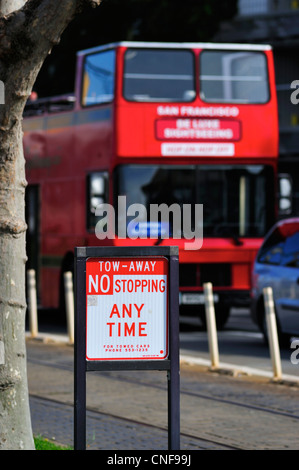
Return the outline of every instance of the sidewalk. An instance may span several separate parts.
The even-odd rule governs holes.
[[[274,385],[265,377],[250,377],[237,371],[225,369],[216,374],[207,371],[208,367],[197,365],[190,366],[186,363],[192,361],[192,356],[181,355],[181,450],[218,450],[230,448],[252,449],[299,449],[297,437],[298,416],[298,387]],[[162,373],[162,380],[156,373],[154,378],[157,387],[147,387],[147,381],[152,379],[152,371],[148,374],[138,374],[138,380],[129,373],[120,378],[121,374],[105,373],[100,377],[92,372],[88,374],[88,387],[87,436],[86,441],[87,449],[119,450],[168,450],[167,419],[166,374]],[[27,340],[29,390],[33,432],[65,445],[73,445],[73,346],[68,345],[68,338],[64,336],[40,336],[36,340]],[[234,406],[234,402],[243,402],[244,406]]]
[[[114,450],[118,449],[127,450],[166,450],[168,445],[168,437],[167,430],[163,430],[136,423],[97,413],[91,411],[87,411],[86,416],[86,450]],[[30,402],[32,425],[33,431],[35,435],[41,435],[58,443],[72,445],[73,441],[73,406],[52,402],[35,397],[30,397]],[[199,444],[198,440],[183,436],[181,439],[181,450],[218,450],[225,449],[227,447],[203,441]]]
[[[108,414],[86,410],[86,450],[113,450],[117,449],[134,450],[168,450],[168,430],[149,425],[138,423],[134,418],[130,420],[115,417]],[[34,435],[41,435],[62,445],[73,445],[74,417],[74,409],[72,404],[60,402],[32,394],[30,400],[32,427]],[[191,437],[181,436],[181,450],[214,450],[225,449],[228,447],[206,441],[195,439]],[[26,348],[30,350],[30,343],[34,342],[45,344],[69,345],[69,340],[66,335],[39,333],[37,337],[33,339],[27,334],[29,341]],[[50,380],[53,391],[49,393],[54,395],[53,390],[60,387],[59,382],[60,378],[53,375]],[[47,380],[40,376],[30,380],[30,363],[29,365],[29,383],[37,380],[42,382]]]

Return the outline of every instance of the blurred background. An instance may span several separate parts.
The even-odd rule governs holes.
[[[178,0],[104,0],[98,9],[88,8],[74,20],[64,33],[60,44],[55,47],[45,62],[35,85],[35,90],[40,98],[73,92],[77,51],[107,43],[128,40],[136,41],[205,42],[251,43],[272,44],[274,53],[279,113],[280,139],[279,173],[290,173],[293,181],[293,202],[291,215],[299,215],[299,105],[293,105],[290,99],[292,91],[291,84],[294,80],[299,80],[299,0],[212,0],[186,0],[182,2]]]

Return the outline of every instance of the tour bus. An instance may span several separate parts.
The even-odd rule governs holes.
[[[28,101],[24,115],[24,147],[28,185],[26,199],[28,268],[34,268],[37,274],[38,302],[41,307],[56,308],[63,303],[62,273],[73,268],[75,246],[122,246],[175,245],[179,247],[181,311],[199,315],[204,322],[203,283],[212,282],[218,328],[222,327],[228,319],[230,307],[249,304],[251,269],[256,254],[265,234],[277,219],[277,202],[278,118],[273,57],[271,47],[267,45],[191,43],[118,42],[82,51],[77,54],[75,94]],[[169,219],[151,218],[150,207],[168,208]],[[184,210],[190,225],[187,236],[183,229]],[[181,221],[177,222],[170,207],[181,210]],[[134,217],[134,209],[146,208],[142,218]],[[110,206],[114,218],[109,229],[107,214]]]

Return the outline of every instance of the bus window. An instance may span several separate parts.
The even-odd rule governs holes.
[[[84,64],[82,94],[82,106],[89,106],[101,103],[112,102],[114,95],[114,80],[115,58],[115,50],[108,50],[98,53],[91,54],[86,56]]]
[[[40,189],[39,185],[31,185],[31,184],[27,186],[25,196],[25,213],[26,221],[28,228],[26,234],[26,247],[28,258],[27,269],[34,269],[38,276],[39,266],[39,250],[40,228],[39,224],[40,222],[39,218],[40,210]]]
[[[195,214],[194,203],[203,204],[203,230],[204,236],[215,237],[261,237],[269,228],[273,216],[272,205],[274,190],[272,183],[273,175],[271,168],[263,165],[205,165],[174,166],[162,165],[122,165],[116,169],[116,185],[118,194],[126,196],[127,207],[135,203],[141,204],[145,207],[149,218],[151,205],[158,205],[165,204],[169,207],[173,204],[178,204],[182,210],[184,204],[191,204],[192,218]],[[195,226],[195,220],[192,220],[192,230]],[[177,236],[179,233],[173,234],[170,226],[170,233]]]
[[[125,54],[124,73],[124,98],[130,101],[147,102],[171,102],[175,101],[184,102],[194,101],[195,95],[194,60],[193,53],[187,50],[141,49],[128,49]]]
[[[88,203],[87,218],[87,229],[93,229],[97,222],[98,218],[96,215],[96,210],[98,206],[107,202],[108,198],[108,172],[95,172],[88,175],[87,182],[87,199]]]
[[[263,53],[257,52],[238,51],[234,52],[230,51],[203,51],[200,55],[200,96],[203,101],[208,102],[233,103],[266,103],[269,99],[268,77],[266,57]]]
[[[270,225],[269,221],[273,216],[271,209],[271,197],[273,197],[274,189],[270,182],[272,181],[273,175],[270,167],[259,165],[220,165],[200,167],[197,178],[198,190],[198,199],[204,203],[204,221],[205,233],[213,236],[260,237],[265,233]]]

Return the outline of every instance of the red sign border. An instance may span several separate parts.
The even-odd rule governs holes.
[[[88,262],[93,260],[104,261],[117,261],[121,260],[134,261],[136,260],[141,261],[149,261],[154,260],[163,261],[167,268],[166,271],[167,280],[166,287],[167,285],[166,300],[166,349],[164,357],[154,357],[150,356],[146,357],[122,357],[106,358],[108,357],[100,358],[89,358],[87,355],[87,347],[88,343],[87,338],[87,288],[86,291],[86,296],[85,300],[86,310],[86,316],[85,320],[86,324],[86,343],[85,360],[88,362],[93,362],[107,361],[111,362],[116,361],[148,361],[152,360],[159,361],[164,361],[168,359],[169,355],[169,260],[164,256],[149,256],[151,257],[143,256],[130,257],[124,256],[117,257],[90,257],[86,259],[86,286],[87,284],[87,266]]]

